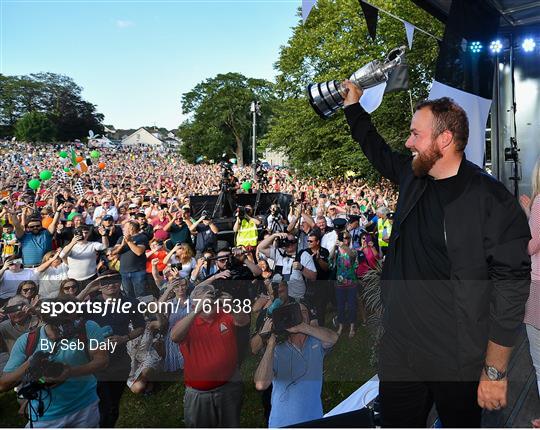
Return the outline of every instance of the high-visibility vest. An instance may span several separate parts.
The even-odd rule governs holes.
[[[258,236],[258,232],[256,224],[253,220],[248,220],[242,219],[240,227],[236,237],[236,246],[257,246]]]
[[[386,228],[387,232],[387,236],[390,237],[392,226],[392,225],[388,219],[382,220],[384,219],[379,218],[377,222],[378,232],[378,240],[379,248],[386,247],[388,247],[389,243],[385,242],[383,239],[383,233]]]

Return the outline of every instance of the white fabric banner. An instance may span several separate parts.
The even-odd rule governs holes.
[[[316,2],[316,0],[302,0],[302,14],[303,22],[305,23],[310,13]]]
[[[404,24],[407,38],[408,42],[409,49],[412,49],[413,40],[415,28],[415,26],[410,23],[406,21],[404,21]]]
[[[386,81],[382,83],[370,88],[364,90],[359,102],[362,107],[366,112],[371,113],[379,107],[382,101],[387,84]]]
[[[431,89],[428,98],[433,99],[444,97],[450,97],[466,111],[469,123],[469,139],[465,151],[467,159],[472,162],[483,168],[484,166],[486,125],[492,101],[475,95],[446,85],[436,81],[433,81]]]
[[[379,380],[378,375],[374,375],[371,379],[364,384],[347,398],[326,414],[323,417],[328,417],[362,409],[368,405],[372,401],[376,398],[379,392]]]

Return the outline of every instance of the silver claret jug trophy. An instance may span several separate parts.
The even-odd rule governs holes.
[[[374,60],[365,65],[352,74],[349,80],[356,84],[359,88],[366,89],[377,85],[388,80],[390,72],[401,63],[406,47],[402,46],[391,50],[383,61]],[[347,90],[340,82],[334,80],[316,84],[310,84],[307,89],[310,103],[313,108],[321,118],[327,119],[343,106]]]

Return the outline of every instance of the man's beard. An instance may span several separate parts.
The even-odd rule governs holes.
[[[422,177],[426,176],[431,169],[438,160],[443,156],[435,142],[432,142],[432,145],[423,153],[419,153],[413,158],[412,162],[412,166],[413,172],[416,177]]]

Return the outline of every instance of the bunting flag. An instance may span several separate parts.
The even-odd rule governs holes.
[[[362,0],[359,0],[364,16],[366,20],[367,28],[372,40],[376,40],[376,35],[378,15],[378,9],[371,5],[366,3]]]
[[[302,0],[302,18],[304,23],[305,23],[310,13],[316,2],[316,0]]]
[[[414,34],[415,26],[410,23],[406,21],[403,21],[406,33],[408,44],[409,50],[412,49],[413,40]]]
[[[401,91],[409,89],[408,69],[408,65],[406,57],[406,54],[404,54],[401,59],[401,63],[397,66],[390,72],[385,90],[385,93]]]

